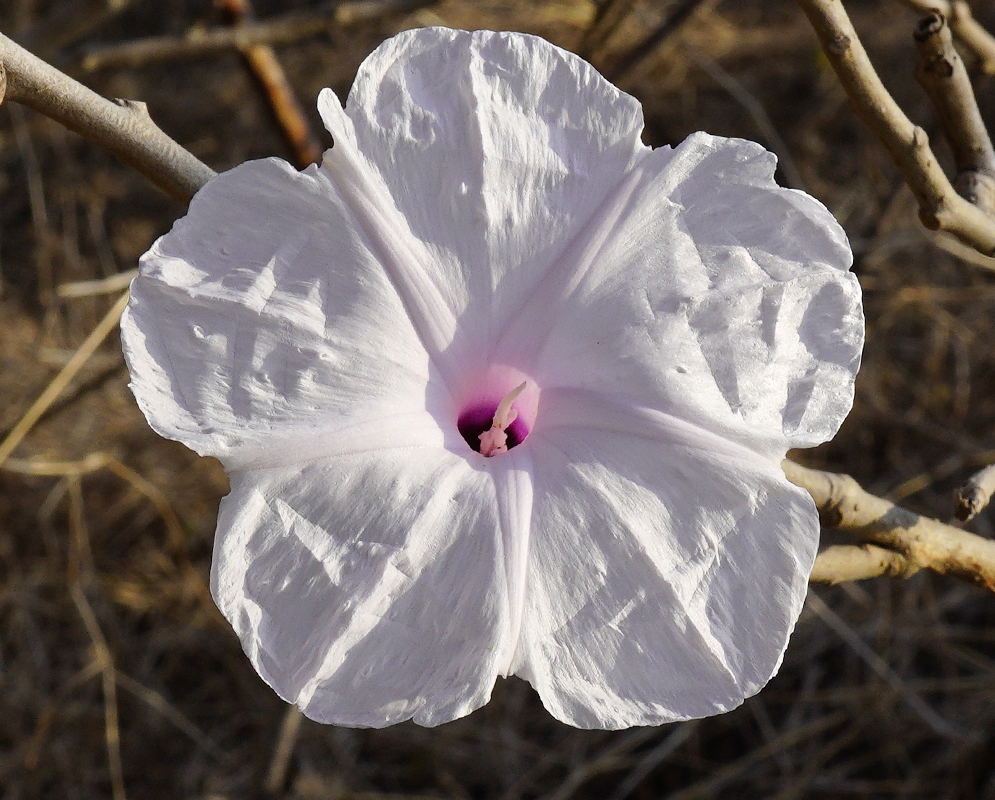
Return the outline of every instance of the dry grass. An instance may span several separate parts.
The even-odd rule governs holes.
[[[113,334],[14,453],[18,460],[0,474],[0,799],[45,798],[440,798],[798,798],[879,797],[995,799],[995,597],[934,575],[820,590],[803,615],[780,673],[767,689],[733,713],[699,722],[613,733],[572,730],[549,719],[526,683],[500,681],[491,704],[466,719],[431,730],[408,724],[381,731],[334,729],[286,717],[284,705],[258,679],[204,591],[217,505],[227,485],[219,466],[151,433],[131,399]],[[953,517],[949,490],[995,454],[995,275],[949,253],[918,227],[910,196],[878,145],[854,117],[799,11],[788,1],[705,2],[681,31],[631,71],[622,85],[645,102],[650,143],[676,142],[695,130],[767,140],[793,168],[783,172],[831,206],[851,236],[866,297],[868,342],[854,410],[836,441],[807,456],[810,463],[851,472],[870,489],[944,520]],[[0,271],[0,432],[8,432],[113,303],[115,295],[60,298],[56,286],[125,272],[183,210],[105,154],[28,111],[0,108]],[[136,2],[51,57],[104,94],[146,100],[160,125],[217,170],[256,156],[288,154],[240,59],[233,53],[83,74],[78,65],[85,48],[220,22],[210,2]],[[346,91],[360,59],[386,36],[407,26],[432,23],[535,31],[568,48],[583,45],[608,74],[664,16],[668,2],[638,2],[606,42],[583,37],[593,8],[580,0],[548,2],[446,0],[427,9],[374,20],[276,49],[293,85],[309,109],[321,86]],[[934,114],[913,81],[912,15],[900,3],[869,0],[847,4],[888,86],[916,122],[935,130]],[[14,34],[53,19],[70,1],[8,3],[0,13],[0,29]],[[258,1],[261,19],[316,5],[302,0]],[[977,81],[984,115],[995,126],[992,79]],[[25,474],[25,459],[49,462],[42,474]],[[970,524],[979,534],[993,533],[985,512]],[[995,15],[975,10],[991,30]]]

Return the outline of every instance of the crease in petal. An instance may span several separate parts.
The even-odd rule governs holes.
[[[551,264],[521,309],[510,318],[504,330],[500,332],[493,348],[496,360],[513,360],[524,365],[526,369],[534,367],[552,330],[557,324],[569,297],[578,290],[588,272],[614,231],[615,226],[628,209],[645,175],[644,160],[621,178],[618,184],[594,211],[591,218],[575,234]],[[646,157],[655,162],[664,161],[669,154],[668,149],[661,149]]]
[[[433,260],[410,231],[407,223],[379,176],[369,165],[356,148],[353,126],[332,91],[324,88],[319,98],[319,107],[326,125],[334,139],[334,146],[324,154],[322,166],[341,193],[354,217],[380,259],[382,265],[401,298],[424,345],[433,358],[438,359],[452,344],[456,329],[456,318],[451,307],[440,291],[437,280],[430,270]]]
[[[282,438],[265,449],[246,450],[226,460],[226,470],[230,473],[258,469],[270,469],[340,457],[362,454],[372,455],[381,451],[408,448],[452,449],[454,436],[445,433],[440,427],[436,416],[425,410],[380,415],[374,418],[340,419],[311,431],[300,431]]]
[[[494,480],[500,528],[501,553],[508,598],[508,629],[502,645],[500,675],[514,674],[522,626],[526,591],[531,521],[534,499],[534,482],[532,460],[527,448],[518,447],[487,464]]]
[[[534,435],[558,428],[569,428],[580,438],[587,432],[614,433],[648,439],[669,444],[708,450],[728,458],[746,462],[769,461],[766,454],[724,437],[692,422],[656,409],[643,407],[604,392],[570,387],[550,387],[545,389],[543,413]]]

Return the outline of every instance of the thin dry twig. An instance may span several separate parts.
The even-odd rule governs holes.
[[[219,620],[221,616],[202,577],[196,571],[190,561],[183,529],[175,510],[161,490],[134,470],[110,454],[97,451],[78,461],[51,461],[8,458],[0,464],[0,469],[26,475],[58,476],[73,481],[100,470],[106,469],[128,484],[151,503],[163,522],[174,558],[180,570],[186,575],[205,609]]]
[[[951,148],[957,171],[953,184],[960,195],[983,210],[990,216],[995,214],[995,151],[977,104],[970,78],[961,58],[953,44],[953,37],[944,17],[935,11],[922,21],[913,34],[921,57],[916,77],[928,94],[937,110],[942,127]]]
[[[296,164],[300,169],[319,160],[323,148],[311,129],[303,109],[286,75],[272,46],[263,42],[241,46],[239,50],[268,103],[287,143],[294,154]],[[224,9],[236,29],[250,22],[255,17],[250,0],[215,0],[217,5]]]
[[[69,482],[70,514],[70,524],[72,535],[68,573],[68,581],[70,594],[90,638],[94,653],[94,661],[101,671],[105,710],[105,736],[113,800],[126,800],[126,796],[121,755],[119,717],[117,699],[116,671],[112,654],[95,614],[86,597],[83,584],[84,578],[80,555],[89,553],[89,539],[86,528],[81,486],[79,476],[74,476]]]
[[[56,288],[56,295],[61,298],[73,298],[103,294],[113,294],[128,288],[131,282],[139,274],[136,268],[101,279],[78,281],[59,284]]]
[[[88,50],[82,60],[82,68],[89,71],[112,67],[139,67],[164,60],[198,57],[225,50],[246,48],[257,44],[284,45],[331,33],[334,29],[393,13],[398,13],[433,4],[437,0],[371,0],[367,2],[339,3],[330,14],[294,13],[272,19],[244,24],[237,27],[221,27],[205,29],[193,29],[183,36],[148,37],[119,44],[96,47]]]
[[[77,350],[75,354],[50,383],[10,432],[0,445],[0,466],[4,463],[18,445],[71,381],[104,340],[117,325],[129,298],[129,294],[126,290],[120,297]]]
[[[133,678],[118,670],[114,673],[118,685],[153,709],[187,736],[196,744],[214,758],[221,761],[225,756],[225,752],[221,747],[164,697],[159,693],[147,687]]]
[[[0,101],[12,100],[28,106],[103,147],[182,203],[186,203],[215,173],[163,132],[152,120],[144,103],[121,100],[114,102],[105,99],[35,56],[0,33]]]
[[[907,558],[911,565],[954,576],[995,591],[995,542],[917,514],[866,492],[851,476],[809,469],[787,460],[781,464],[789,481],[809,492],[816,504],[823,525],[852,533],[861,539],[899,553]]]
[[[638,762],[622,782],[618,784],[613,793],[609,796],[608,800],[626,800],[650,774],[656,768],[686,742],[700,726],[701,720],[690,720],[679,724],[656,746],[643,755]]]
[[[618,740],[613,742],[601,752],[573,768],[555,791],[544,796],[541,800],[569,800],[582,785],[596,776],[626,768],[632,765],[633,759],[630,753],[657,734],[654,728],[641,728],[627,733]]]
[[[679,0],[659,26],[640,43],[633,48],[615,63],[609,74],[612,81],[618,83],[630,76],[639,64],[656,50],[681,27],[702,4],[703,0]]]
[[[737,102],[742,106],[754,122],[765,146],[776,154],[789,187],[805,190],[805,184],[786,143],[777,130],[763,106],[740,82],[706,54],[693,46],[685,44],[681,50],[687,55]]]
[[[881,657],[814,592],[809,590],[806,604],[824,623],[840,636],[855,653],[897,693],[918,716],[938,734],[948,738],[961,738],[964,733],[944,719],[916,693],[912,691]]]
[[[911,562],[908,558],[897,552],[871,544],[860,545],[833,545],[819,552],[810,578],[810,582],[835,584],[886,576],[901,578],[907,578],[919,571],[921,567]]]
[[[264,784],[264,788],[267,792],[276,793],[282,790],[286,781],[286,777],[290,762],[303,719],[303,715],[300,709],[294,705],[290,705],[285,712],[281,725],[277,741]]]
[[[575,51],[578,55],[590,61],[595,54],[613,34],[634,5],[636,0],[606,0],[598,5],[597,10],[590,24],[585,31]]]
[[[334,22],[326,16],[294,14],[275,19],[251,23],[234,28],[194,28],[182,37],[168,36],[143,38],[112,45],[104,45],[88,49],[81,63],[84,70],[91,71],[108,68],[127,67],[136,68],[167,60],[198,57],[226,50],[246,48],[258,44],[280,45],[292,43],[328,33],[334,26]]]
[[[928,229],[947,231],[984,254],[995,254],[995,220],[956,193],[932,151],[925,131],[911,122],[885,88],[869,59],[840,0],[796,0],[808,17],[829,60],[858,113],[885,147],[918,201],[920,219]]]
[[[954,491],[955,511],[957,518],[963,521],[968,521],[982,511],[989,503],[993,493],[995,493],[995,464],[986,467],[973,475],[962,485]]]
[[[55,3],[45,17],[19,36],[20,42],[34,52],[47,56],[77,41],[88,33],[122,12],[131,4],[134,0],[73,0],[69,2]]]
[[[668,800],[698,800],[702,798],[712,797],[756,764],[772,757],[786,748],[794,747],[807,740],[821,735],[825,732],[847,721],[848,715],[844,712],[838,711],[832,714],[818,718],[803,725],[791,728],[762,746],[754,749],[743,757],[715,770],[706,778],[668,796]]]
[[[985,74],[995,74],[995,37],[984,28],[973,16],[970,5],[964,0],[955,0],[951,3],[947,0],[903,0],[907,5],[924,13],[938,12],[948,19],[955,35],[977,56],[979,66]]]

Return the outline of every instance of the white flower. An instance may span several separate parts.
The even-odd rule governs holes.
[[[552,715],[575,726],[608,728],[661,723],[726,711],[759,690],[776,671],[803,600],[819,534],[811,498],[785,481],[778,464],[788,448],[814,445],[832,436],[850,407],[863,334],[860,295],[845,234],[820,202],[773,183],[775,157],[754,143],[695,134],[675,149],[644,146],[640,104],[611,86],[584,61],[533,36],[437,29],[410,30],[384,43],[361,66],[346,109],[325,89],[318,106],[335,143],[322,164],[299,173],[278,159],[247,163],[207,183],[178,224],[145,255],[121,329],[136,397],[154,429],[224,463],[233,485],[220,510],[212,577],[213,594],[263,679],[315,720],[353,726],[382,726],[409,719],[430,726],[465,715],[488,701],[496,676],[517,674],[532,683]]]

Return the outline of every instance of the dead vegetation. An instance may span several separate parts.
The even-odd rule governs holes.
[[[132,400],[114,332],[81,367],[0,470],[0,796],[5,800],[44,798],[431,798],[840,798],[995,798],[995,600],[989,592],[934,573],[815,589],[777,679],[736,712],[699,722],[611,733],[573,730],[552,721],[526,683],[500,681],[491,704],[466,719],[431,730],[408,724],[381,731],[334,729],[298,719],[258,679],[205,590],[217,503],[228,486],[219,466],[151,433]],[[881,146],[853,113],[801,10],[790,1],[701,2],[652,50],[637,50],[684,3],[659,0],[616,1],[617,25],[583,0],[451,0],[384,11],[357,4],[328,5],[304,0],[258,0],[252,25],[272,31],[270,44],[315,133],[327,147],[312,101],[324,85],[344,95],[360,60],[388,34],[417,24],[526,30],[582,52],[644,102],[651,144],[676,143],[694,130],[757,139],[780,154],[782,181],[808,190],[832,208],[851,236],[865,299],[869,335],[854,410],[836,441],[802,457],[812,466],[851,473],[871,492],[943,521],[954,520],[953,489],[995,457],[995,264],[919,226],[914,199]],[[40,116],[7,102],[0,110],[0,434],[4,439],[113,306],[121,286],[88,283],[124,273],[184,209],[102,151]],[[3,6],[0,28],[104,95],[142,99],[163,129],[217,171],[270,154],[295,157],[254,81],[250,58],[231,45],[189,50],[178,45],[229,25],[221,4],[41,0]],[[885,84],[914,123],[936,137],[936,112],[913,78],[917,56],[911,33],[922,15],[893,0],[855,0],[846,6]],[[163,57],[122,66],[106,56],[147,37],[169,37]],[[995,126],[995,84],[965,55],[985,121]],[[992,511],[981,511],[966,527],[990,538]],[[989,31],[995,29],[995,13],[979,1],[974,14]],[[949,173],[952,161],[941,141],[933,142]],[[88,71],[96,53],[107,63]]]

